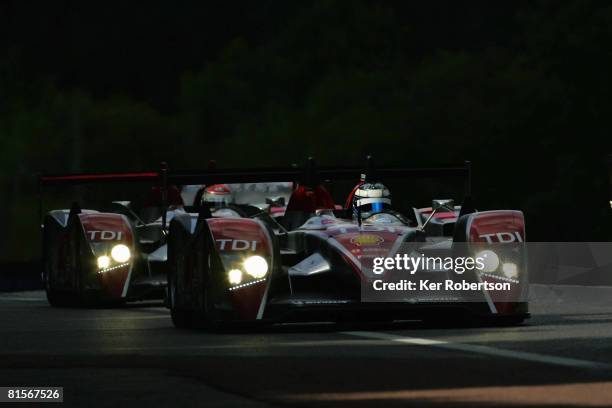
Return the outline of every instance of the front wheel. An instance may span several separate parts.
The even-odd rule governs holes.
[[[177,253],[179,249],[174,241],[180,237],[180,231],[172,231],[178,229],[171,223],[171,238],[168,243],[168,265],[169,267],[167,289],[167,299],[171,314],[171,319],[174,326],[180,329],[188,329],[192,327],[192,315],[191,311],[187,310],[181,300],[181,295],[178,283],[178,275],[181,270],[180,258],[180,254]]]
[[[179,307],[179,303],[177,297],[179,296],[176,283],[176,277],[175,273],[171,273],[170,279],[168,281],[168,301],[170,309],[171,314],[171,318],[173,325],[177,328],[183,329],[187,329],[192,327],[192,316],[190,311],[183,309]]]
[[[63,307],[70,306],[69,298],[66,294],[59,291],[46,285],[46,297],[48,302],[50,306],[55,307]]]
[[[47,300],[50,306],[55,307],[63,307],[70,306],[70,296],[66,293],[58,289],[53,285],[51,276],[52,270],[51,260],[47,259],[44,263],[44,273],[43,278],[46,295]]]
[[[183,329],[188,329],[192,328],[192,317],[189,311],[173,308],[171,308],[171,319],[173,324],[176,328]]]
[[[196,271],[193,283],[195,302],[195,310],[192,317],[193,326],[201,329],[214,330],[217,326],[214,321],[214,316],[212,312],[214,308],[211,297],[211,286],[210,273],[213,267],[213,252],[214,250],[209,238],[209,233],[200,234],[201,238],[196,241],[197,243],[195,247],[196,255]]]

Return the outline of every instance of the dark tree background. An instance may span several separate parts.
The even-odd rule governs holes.
[[[375,154],[378,163],[411,165],[459,163],[468,158],[474,162],[476,203],[481,208],[519,208],[526,212],[530,240],[610,240],[609,184],[607,163],[612,127],[612,4],[602,1],[429,2],[310,0],[295,2],[266,0],[195,2],[34,1],[18,0],[0,2],[0,185],[4,232],[0,237],[0,259],[33,259],[39,256],[34,174],[38,172],[96,171],[156,168],[160,160],[167,160],[175,169],[202,168],[211,157],[224,166],[286,165],[312,155],[322,164],[362,164],[365,153]]]

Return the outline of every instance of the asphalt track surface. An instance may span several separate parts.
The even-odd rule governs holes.
[[[185,407],[352,406],[477,407],[498,406],[612,406],[612,288],[533,286],[531,298],[532,318],[523,326],[474,328],[425,326],[417,321],[378,325],[340,326],[325,324],[275,326],[255,331],[227,331],[219,333],[177,330],[172,326],[168,312],[159,304],[142,304],[110,309],[49,308],[42,292],[0,293],[0,386],[63,386],[65,406],[102,407],[162,406]]]

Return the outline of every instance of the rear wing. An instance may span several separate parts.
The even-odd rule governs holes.
[[[160,173],[158,172],[133,172],[129,173],[112,173],[90,174],[78,174],[52,175],[40,176],[39,180],[40,186],[63,186],[85,184],[105,182],[122,182],[154,180],[159,179]]]
[[[104,183],[141,182],[150,181],[160,187],[162,194],[162,201],[167,203],[167,184],[166,180],[167,172],[167,167],[166,163],[162,163],[159,171],[137,172],[88,173],[68,174],[40,175],[38,179],[38,219],[42,229],[43,227],[43,209],[44,187],[62,187]],[[165,227],[165,210],[163,215]]]
[[[168,173],[167,179],[169,183],[179,185],[200,184],[235,183],[300,181],[304,176],[305,172],[303,168],[292,167],[286,168],[223,170],[213,170],[201,172]],[[469,193],[471,188],[471,165],[467,161],[464,166],[456,167],[405,168],[382,168],[376,169],[376,176],[384,179],[412,177],[452,177],[465,178],[466,192]],[[321,180],[359,180],[364,173],[363,168],[330,168],[322,167],[315,170]]]
[[[42,211],[43,191],[44,187],[53,186],[57,187],[101,183],[137,182],[150,181],[157,184],[161,188],[164,211],[162,212],[164,219],[167,206],[167,185],[206,185],[227,183],[285,182],[289,181],[305,183],[314,179],[321,180],[360,180],[366,173],[375,174],[380,179],[433,177],[438,178],[459,178],[464,180],[466,198],[471,195],[471,162],[465,161],[463,166],[414,168],[402,167],[386,167],[373,169],[369,159],[367,169],[352,167],[325,167],[315,168],[313,159],[310,159],[304,169],[297,166],[285,167],[243,169],[210,169],[201,171],[169,172],[166,163],[162,163],[159,171],[139,172],[117,172],[109,173],[44,175],[39,177],[39,220],[42,220]],[[165,218],[162,223],[165,227]]]

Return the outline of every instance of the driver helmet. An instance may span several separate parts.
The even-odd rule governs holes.
[[[225,184],[217,184],[206,187],[202,196],[201,203],[203,205],[208,205],[209,207],[216,208],[225,207],[232,202],[232,193],[229,187]]]
[[[388,188],[380,182],[373,183],[365,182],[356,189],[354,194],[353,205],[355,212],[359,211],[361,213],[361,217],[364,218],[391,208],[391,194]]]

